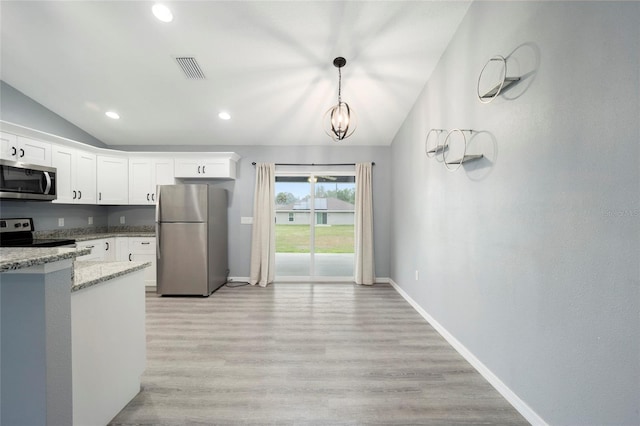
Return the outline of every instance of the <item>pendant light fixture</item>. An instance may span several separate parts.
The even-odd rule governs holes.
[[[338,94],[338,103],[326,112],[323,119],[326,133],[335,141],[340,141],[352,135],[357,125],[355,113],[346,102],[342,102],[341,97],[341,68],[346,65],[346,59],[342,57],[338,57],[333,60],[333,65],[338,68],[339,79]]]

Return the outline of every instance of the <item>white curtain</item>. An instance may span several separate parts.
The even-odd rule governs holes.
[[[356,163],[356,170],[355,227],[355,264],[354,279],[357,284],[371,285],[375,283],[374,247],[373,238],[372,167],[372,163]]]
[[[250,272],[250,284],[265,287],[274,281],[275,269],[275,206],[274,202],[275,180],[275,163],[257,163],[256,168],[256,181],[254,199],[252,238]]]

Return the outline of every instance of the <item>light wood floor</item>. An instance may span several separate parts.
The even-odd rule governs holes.
[[[142,380],[142,391],[112,421],[112,425],[308,424],[325,425],[393,424],[397,425],[418,424],[449,425],[488,424],[515,425],[528,423],[388,284],[364,287],[347,284],[297,284],[285,283],[263,288],[256,287],[222,288],[208,298],[170,298],[147,294],[147,368]]]

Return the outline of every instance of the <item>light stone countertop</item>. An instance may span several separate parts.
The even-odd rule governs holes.
[[[132,226],[127,226],[123,225],[107,227],[103,226],[84,228],[79,228],[59,229],[34,232],[36,238],[64,238],[73,239],[77,241],[83,241],[106,238],[117,237],[155,237],[155,223],[154,225]]]
[[[66,259],[72,259],[90,253],[90,249],[63,248],[57,247],[51,248],[0,248],[0,272],[4,272],[26,268],[55,262]]]
[[[69,238],[73,239],[77,242],[99,239],[117,237],[155,237],[155,232],[105,232],[103,233],[84,234],[78,235],[70,234]]]
[[[89,287],[144,268],[151,266],[151,262],[115,262],[93,261],[76,261],[74,264],[74,281],[71,290],[73,292]]]

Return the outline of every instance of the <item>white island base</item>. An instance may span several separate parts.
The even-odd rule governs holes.
[[[145,343],[145,297],[144,270],[139,270],[75,291],[71,294],[73,394],[73,425],[106,425],[140,390],[140,380],[145,368],[146,350]]]
[[[24,425],[35,426],[58,425],[105,425],[140,391],[140,381],[145,365],[145,303],[144,270],[149,262],[73,262],[74,258],[89,253],[89,249],[55,248],[0,248],[0,425]]]

